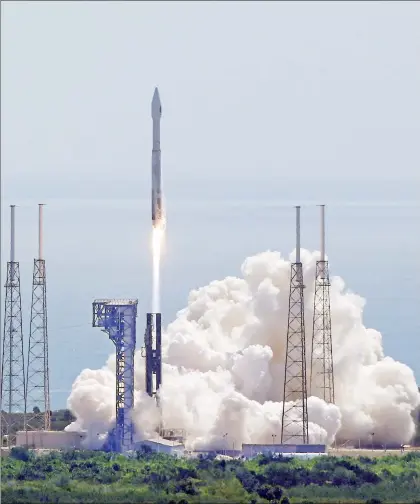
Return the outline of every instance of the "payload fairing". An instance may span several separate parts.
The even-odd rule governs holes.
[[[152,162],[152,221],[153,227],[160,227],[165,225],[165,218],[163,204],[162,179],[161,174],[161,160],[160,137],[160,124],[162,109],[158,89],[155,87],[151,108],[153,124],[153,139]]]

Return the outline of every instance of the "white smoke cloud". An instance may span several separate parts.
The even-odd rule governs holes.
[[[163,383],[160,394],[163,420],[165,427],[183,428],[187,436],[187,446],[193,448],[239,446],[243,443],[265,443],[280,442],[290,274],[290,260],[294,260],[294,252],[287,261],[276,252],[266,252],[246,259],[242,266],[242,278],[227,277],[190,293],[187,306],[166,329],[163,338]],[[415,427],[411,414],[420,403],[420,397],[413,372],[405,365],[383,355],[381,333],[363,326],[364,299],[347,291],[342,278],[332,277],[330,290],[334,360],[336,405],[328,404],[318,397],[308,398],[309,433],[310,442],[331,444],[335,439],[367,442],[374,435],[375,441],[385,443],[404,443],[412,439]],[[84,370],[74,382],[67,405],[78,419],[68,429],[87,431],[89,444],[96,447],[102,442],[103,436],[115,422],[115,356],[111,356],[101,370]],[[159,415],[154,402],[144,391],[144,360],[138,350],[135,357],[135,408],[133,413],[138,439],[153,435],[159,423]],[[305,284],[305,313],[308,365],[311,345],[315,266],[320,253],[301,250]]]

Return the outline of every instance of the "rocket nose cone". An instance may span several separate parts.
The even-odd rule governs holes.
[[[152,111],[151,109],[152,114],[152,118],[155,119],[160,118],[161,116],[162,111],[160,98],[158,88],[156,87],[153,95],[152,104]]]

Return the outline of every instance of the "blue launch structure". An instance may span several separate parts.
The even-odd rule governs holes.
[[[162,381],[161,342],[161,313],[147,313],[145,337],[144,341],[145,345],[142,349],[142,355],[146,360],[146,391],[150,397],[154,397],[158,401],[157,393],[160,387]]]
[[[93,301],[93,327],[99,327],[108,334],[116,349],[116,420],[114,449],[118,452],[123,452],[132,449],[134,429],[132,419],[132,411],[134,404],[134,356],[136,345],[136,321],[138,300],[134,299],[121,300],[109,299],[103,299]]]

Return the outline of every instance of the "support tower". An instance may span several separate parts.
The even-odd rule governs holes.
[[[296,260],[291,265],[291,274],[289,300],[289,307],[285,365],[281,439],[281,444],[308,444],[307,380],[306,373],[305,328],[304,318],[303,273],[300,257],[300,207],[296,206]]]
[[[146,360],[146,392],[158,402],[158,391],[162,382],[161,342],[161,313],[147,313],[145,337],[145,345],[142,349],[142,355]]]
[[[116,441],[115,452],[125,452],[132,449],[134,429],[132,419],[132,411],[134,404],[134,356],[136,344],[136,320],[138,299],[120,300],[103,299],[93,301],[93,327],[101,327],[115,345],[116,349]]]
[[[2,350],[1,385],[1,434],[7,436],[7,447],[15,445],[17,431],[22,429],[24,422],[25,400],[25,374],[23,340],[19,261],[15,261],[15,205],[11,205],[11,241],[10,260],[7,264],[7,274],[5,288],[4,330]]]
[[[312,348],[311,351],[311,372],[310,381],[311,393],[320,397],[329,403],[334,403],[335,399],[334,394],[334,378],[330,303],[330,287],[328,262],[325,258],[325,205],[321,205],[321,258],[316,264],[313,322]]]
[[[26,382],[25,413],[26,418],[25,427],[26,432],[34,430],[50,430],[51,423],[50,418],[50,401],[49,378],[48,349],[47,314],[46,283],[46,276],[45,261],[43,257],[43,204],[39,204],[39,242],[38,259],[34,259],[32,291],[32,300],[28,352]]]

